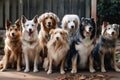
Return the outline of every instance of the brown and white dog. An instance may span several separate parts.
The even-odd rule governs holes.
[[[34,66],[33,71],[34,72],[38,72],[38,64],[40,59],[39,58],[39,52],[40,54],[39,45],[38,33],[37,29],[38,23],[38,19],[36,15],[32,20],[30,20],[26,19],[25,16],[22,16],[21,20],[22,26],[22,51],[24,55],[25,63],[25,68],[24,72],[29,72],[30,70],[30,65],[33,65]]]
[[[48,51],[48,53],[47,58],[44,59],[44,63],[43,66],[45,69],[46,71],[48,68],[47,74],[53,73],[52,72],[52,65],[56,66],[61,65],[60,68],[60,73],[63,74],[65,73],[64,69],[65,59],[69,49],[68,34],[66,30],[61,29],[57,28],[58,29],[52,29],[50,32],[50,39],[47,45]]]
[[[57,15],[51,12],[47,12],[43,14],[39,17],[38,21],[39,19],[39,23],[41,27],[41,29],[39,33],[39,37],[38,35],[39,39],[40,47],[40,51],[41,55],[43,58],[47,56],[47,50],[46,46],[49,38],[49,31],[52,29],[54,29],[58,27],[58,25],[59,19]]]
[[[1,71],[5,71],[8,67],[8,65],[10,65],[9,68],[10,66],[14,67],[14,64],[18,63],[17,64],[17,71],[20,71],[21,69],[20,65],[21,63],[21,54],[22,56],[21,52],[22,54],[21,49],[21,27],[20,20],[16,20],[15,24],[12,24],[8,19],[6,22],[6,32],[5,45],[4,49],[5,55],[4,54],[3,58],[0,63],[1,69],[2,67]]]

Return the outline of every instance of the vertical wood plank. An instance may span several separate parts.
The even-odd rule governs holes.
[[[4,28],[3,27],[3,2],[4,1],[0,0],[0,29]]]
[[[10,10],[10,17],[12,22],[16,20],[16,0],[12,0],[11,2],[10,0],[10,7],[11,5]]]
[[[51,0],[43,0],[45,1],[44,4],[44,12],[48,12],[52,11],[51,6]]]
[[[73,14],[77,14],[78,12],[77,8],[78,4],[78,0],[71,0],[71,13]]]
[[[10,18],[10,10],[9,9],[10,5],[10,1],[8,0],[6,0],[5,3],[5,20]]]
[[[44,6],[44,0],[37,0],[37,7],[36,5],[37,10],[37,14],[40,15],[44,12],[44,8],[43,10]]]
[[[55,12],[53,13],[58,14],[58,11],[57,13],[58,9],[57,7],[58,5],[58,0],[52,0],[52,12]]]
[[[22,14],[23,16],[23,0],[18,0],[19,2],[18,13],[19,19],[21,16]]]
[[[95,21],[96,24],[97,17],[96,16],[97,4],[97,0],[91,0],[91,17],[93,17]]]
[[[86,4],[85,8],[86,8],[85,14],[87,15],[84,16],[88,17],[92,17],[89,15],[91,15],[90,10],[91,9],[90,0],[86,0]]]

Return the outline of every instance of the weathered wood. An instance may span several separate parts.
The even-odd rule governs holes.
[[[4,28],[3,27],[3,4],[2,0],[0,0],[0,29]]]

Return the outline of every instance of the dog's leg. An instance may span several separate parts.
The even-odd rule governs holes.
[[[72,68],[71,73],[77,73],[77,56],[78,58],[77,53],[72,59]]]
[[[25,68],[24,72],[29,72],[29,61],[28,54],[26,53],[24,53],[25,61]]]
[[[39,57],[38,52],[35,56],[34,61],[34,68],[33,72],[38,72],[39,71],[38,68],[38,63]]]
[[[104,63],[104,59],[105,53],[103,51],[101,54],[101,72],[106,72]]]
[[[114,50],[113,53],[113,62],[115,71],[120,72],[120,70],[117,66],[116,61],[115,51],[117,50]]]
[[[92,73],[96,72],[95,71],[94,66],[93,68],[94,63],[93,65],[93,59],[91,55],[89,57],[89,71]]]
[[[46,72],[48,69],[49,61],[47,56],[44,60],[43,67],[45,70]]]
[[[17,71],[21,71],[21,65],[20,67],[21,63],[21,54],[20,52],[17,56]]]
[[[65,60],[66,57],[64,57],[61,63],[60,72],[61,74],[65,74],[64,68]]]
[[[5,71],[7,68],[8,63],[9,55],[7,52],[4,57],[5,59],[4,60],[3,67],[0,71]]]
[[[49,60],[49,68],[47,72],[47,74],[51,74],[52,72],[52,63],[53,61],[50,55]]]

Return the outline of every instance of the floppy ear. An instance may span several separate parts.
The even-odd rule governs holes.
[[[22,14],[21,21],[23,23],[25,23],[27,20],[25,16],[23,15]]]
[[[38,23],[38,16],[36,15],[33,19],[34,23]]]
[[[110,22],[106,22],[104,21],[102,25],[102,33],[103,35],[105,28],[106,30],[106,27],[109,23]]]
[[[6,23],[5,27],[7,31],[8,30],[11,24],[11,20],[10,22],[7,18]]]
[[[39,23],[41,23],[45,17],[46,13],[45,13],[41,15],[40,15],[38,19]]]
[[[19,19],[18,18],[15,22],[15,23],[20,30],[21,30],[21,23]]]

